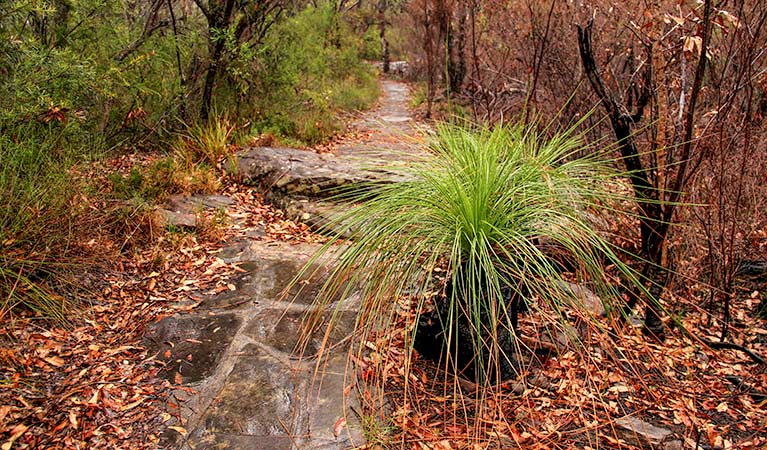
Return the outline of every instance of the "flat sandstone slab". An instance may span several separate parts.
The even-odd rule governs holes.
[[[243,150],[238,156],[237,163],[229,166],[226,170],[246,184],[256,185],[291,195],[301,195],[317,197],[333,195],[337,193],[339,188],[354,184],[375,182],[388,183],[401,181],[402,177],[387,168],[393,162],[380,159],[365,158],[364,153],[359,156],[335,156],[331,154],[319,154],[311,151],[288,148],[264,147],[251,147]]]

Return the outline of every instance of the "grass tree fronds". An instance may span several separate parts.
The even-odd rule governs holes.
[[[622,175],[603,152],[583,152],[584,141],[574,127],[545,138],[535,127],[516,124],[495,127],[439,125],[429,146],[430,158],[409,162],[396,169],[404,182],[381,185],[372,184],[345,189],[339,196],[348,201],[332,221],[351,234],[340,249],[329,241],[316,258],[335,252],[338,260],[317,300],[318,307],[328,307],[340,290],[359,289],[362,301],[357,325],[363,336],[394,326],[394,309],[402,307],[401,298],[410,298],[417,317],[433,298],[441,312],[442,334],[450,339],[466,338],[476,354],[474,368],[477,381],[499,380],[498,366],[514,366],[516,357],[509,348],[520,345],[515,328],[520,301],[530,305],[531,314],[556,317],[564,325],[574,313],[598,327],[603,327],[574,291],[566,289],[568,278],[544,245],[556,248],[572,263],[572,276],[598,293],[609,315],[621,310],[617,290],[608,283],[605,267],[610,265],[632,283],[640,284],[638,276],[618,258],[618,253],[599,230],[594,211],[626,198],[614,188]],[[434,281],[433,272],[442,263],[449,274],[444,288]],[[455,354],[444,357],[459,369]],[[408,342],[411,346],[418,333],[414,329]],[[457,350],[449,343],[448,352]],[[576,158],[580,153],[593,156]]]

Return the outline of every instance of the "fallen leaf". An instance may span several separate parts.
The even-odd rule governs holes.
[[[3,450],[10,450],[12,447],[14,442],[28,430],[27,426],[23,424],[17,424],[11,431],[9,440],[4,443],[0,448]]]
[[[77,430],[78,428],[78,421],[76,415],[76,413],[72,410],[70,410],[68,414],[69,423],[71,424],[73,429]]]
[[[337,437],[340,435],[347,422],[345,418],[344,417],[340,417],[335,423],[333,430],[334,436]]]
[[[121,411],[127,411],[134,408],[142,403],[143,403],[144,399],[142,398],[129,404],[121,407]]]
[[[134,346],[128,345],[124,345],[126,346],[121,346],[117,348],[108,350],[106,353],[110,356],[129,350],[139,350],[139,348]]]
[[[65,360],[61,358],[56,356],[51,356],[53,357],[49,357],[43,358],[43,360],[52,365],[56,367],[61,367],[65,364]]]
[[[185,428],[178,426],[169,426],[168,428],[179,433],[180,434],[184,437],[186,437],[187,433],[187,431]]]

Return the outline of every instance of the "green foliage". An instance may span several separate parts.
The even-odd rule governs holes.
[[[434,288],[434,269],[445,260],[452,275],[452,295],[446,299],[450,313],[445,334],[454,333],[458,315],[468,316],[475,350],[494,366],[507,356],[497,343],[501,331],[513,332],[507,313],[511,307],[501,291],[507,285],[523,298],[533,299],[531,306],[542,314],[566,319],[569,310],[591,317],[579,300],[558,287],[565,281],[556,264],[539,245],[542,241],[560,248],[577,266],[576,275],[589,283],[608,302],[614,292],[605,281],[604,264],[614,264],[631,279],[635,278],[616,256],[611,247],[596,231],[591,219],[596,210],[604,209],[614,175],[609,163],[593,157],[577,159],[572,156],[584,148],[580,136],[573,136],[574,128],[545,140],[535,129],[513,126],[471,130],[449,125],[440,126],[431,148],[433,156],[398,169],[409,182],[358,187],[343,195],[356,204],[334,218],[335,229],[349,228],[353,235],[339,251],[339,263],[317,301],[324,302],[339,290],[360,286],[363,292],[363,305],[358,322],[360,333],[391,328],[398,300],[404,295],[413,295],[415,310],[421,311]],[[492,366],[479,367],[478,378],[483,380]],[[483,343],[481,334],[489,329],[491,336]],[[336,251],[331,242],[321,252]]]
[[[76,189],[68,174],[72,158],[67,152],[55,145],[64,132],[58,124],[51,124],[42,130],[34,130],[44,134],[31,137],[26,130],[14,136],[0,135],[0,196],[3,206],[0,210],[0,312],[18,304],[24,305],[49,317],[62,318],[63,302],[42,283],[35,282],[39,276],[49,271],[56,262],[55,256],[66,253],[69,225],[77,210],[70,202]]]
[[[195,164],[191,166],[186,166],[175,157],[166,157],[156,161],[148,167],[135,167],[126,175],[115,173],[108,176],[114,196],[119,199],[138,201],[142,203],[156,204],[164,200],[170,195],[183,193],[190,194],[214,192],[219,187],[215,171],[205,164]]]
[[[258,116],[256,126],[259,132],[269,132],[278,136],[293,136],[307,143],[314,143],[326,139],[338,130],[339,125],[334,114],[338,109],[361,109],[369,106],[377,97],[379,92],[376,80],[371,69],[361,61],[358,55],[360,40],[352,35],[347,25],[328,3],[319,7],[309,7],[277,26],[258,50],[259,72],[252,96]]]
[[[172,145],[174,154],[188,169],[200,164],[205,164],[211,167],[216,167],[223,158],[233,157],[233,148],[229,145],[235,128],[229,118],[225,116],[218,117],[216,113],[205,123],[185,127],[185,132],[179,133],[178,139]]]
[[[411,107],[418,107],[426,103],[427,99],[427,88],[424,83],[417,84],[413,92],[410,102]]]
[[[374,61],[380,61],[382,58],[382,47],[378,29],[374,27],[369,27],[363,36],[363,43],[360,55],[363,59]]]
[[[342,16],[325,1],[318,7],[297,6],[281,17],[262,40],[239,37],[236,25],[210,29],[202,12],[172,4],[177,19],[173,28],[166,4],[109,0],[0,0],[0,205],[0,310],[12,304],[25,304],[52,317],[58,315],[43,300],[48,272],[59,271],[56,261],[69,259],[72,219],[80,213],[72,200],[77,189],[68,172],[72,164],[132,143],[147,147],[177,135],[170,157],[126,174],[109,176],[115,197],[153,204],[176,192],[212,192],[217,186],[215,165],[231,152],[230,142],[235,125],[249,121],[255,133],[272,130],[275,135],[304,143],[324,140],[338,128],[334,115],[337,109],[363,108],[375,99],[378,85],[370,70],[357,58],[360,40],[352,35]],[[215,82],[215,103],[223,115],[207,123],[196,123],[193,112],[199,110],[200,92],[209,61],[209,43],[224,42],[223,70]],[[189,124],[179,134],[173,125],[185,122]]]

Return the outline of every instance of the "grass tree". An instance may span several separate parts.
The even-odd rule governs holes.
[[[562,289],[568,277],[576,277],[600,295],[608,313],[619,310],[612,307],[611,299],[617,298],[606,277],[605,265],[613,265],[629,279],[635,279],[592,222],[614,202],[618,175],[609,159],[600,159],[599,152],[583,152],[584,143],[574,127],[546,138],[534,128],[518,125],[491,127],[438,126],[430,146],[430,156],[398,167],[407,181],[393,184],[356,186],[343,194],[349,205],[335,217],[334,229],[348,226],[350,236],[340,248],[329,242],[320,253],[338,252],[338,262],[317,301],[322,304],[337,296],[339,290],[361,289],[362,300],[357,327],[362,334],[395,326],[395,310],[407,298],[416,315],[432,307],[438,313],[430,315],[439,323],[440,331],[431,336],[448,368],[471,371],[468,376],[483,382],[513,378],[518,366],[517,314],[523,301],[531,311],[557,316],[563,323],[572,311],[584,312],[585,307],[572,290]],[[409,335],[408,352],[423,335],[416,327]],[[439,283],[437,273],[449,273],[447,282]],[[565,259],[570,275],[562,273]]]

